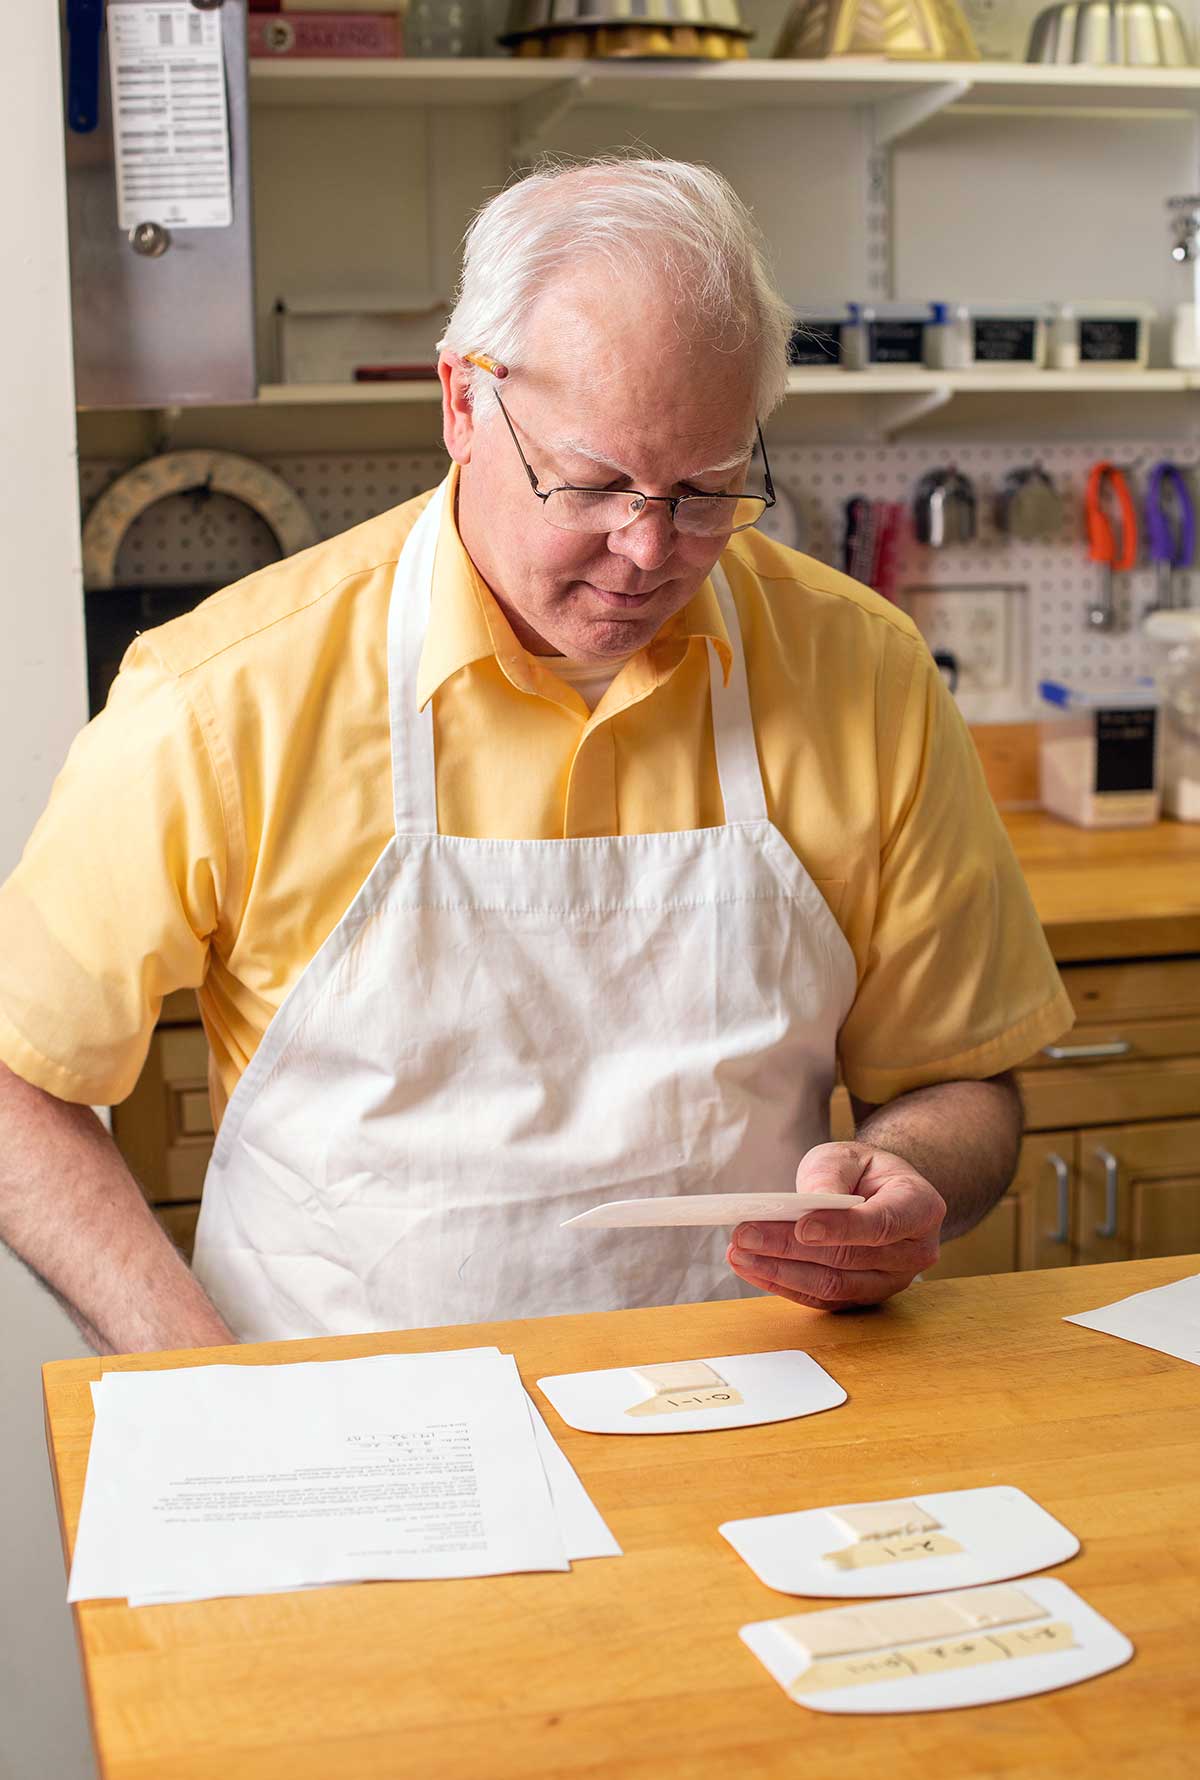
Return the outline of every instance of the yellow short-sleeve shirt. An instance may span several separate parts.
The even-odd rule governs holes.
[[[77,738],[19,865],[0,891],[0,1059],[22,1077],[71,1102],[116,1103],[135,1085],[164,995],[195,987],[211,1047],[213,1097],[218,1115],[283,998],[346,910],[392,832],[385,634],[393,569],[426,495],[230,587],[131,646],[105,709]],[[939,1080],[985,1077],[1015,1064],[1070,1026],[1072,1016],[1014,856],[987,792],[971,740],[916,630],[896,608],[829,568],[749,531],[732,538],[723,558],[739,616],[769,813],[824,895],[856,958],[859,990],[840,1034],[841,1067],[852,1094],[873,1103]],[[446,834],[527,839],[679,830],[723,822],[709,703],[709,638],[725,665],[730,644],[709,583],[619,674],[594,711],[554,671],[554,660],[526,654],[464,551],[448,500],[437,552],[431,615],[415,698],[433,700],[439,828]]]

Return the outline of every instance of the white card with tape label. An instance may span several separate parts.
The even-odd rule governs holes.
[[[713,1431],[804,1417],[844,1403],[847,1393],[811,1356],[799,1349],[645,1364],[641,1366],[553,1376],[536,1381],[562,1420],[579,1431],[606,1434],[657,1434]]]
[[[811,1211],[842,1208],[863,1203],[863,1196],[814,1191],[810,1193],[749,1193],[681,1195],[631,1199],[601,1204],[564,1221],[560,1228],[603,1227],[665,1227],[734,1225],[747,1221],[792,1222]]]
[[[967,1490],[923,1493],[910,1499],[833,1506],[726,1522],[718,1529],[766,1586],[797,1595],[859,1598],[932,1593],[1000,1581],[1054,1566],[1076,1555],[1079,1539],[1023,1491],[1013,1486],[991,1486]]]
[[[1007,1586],[970,1589],[916,1599],[905,1598],[754,1623],[741,1628],[740,1637],[792,1700],[812,1710],[837,1714],[874,1714],[945,1709],[991,1703],[1052,1691],[1104,1673],[1127,1662],[1134,1652],[1131,1642],[1066,1585],[1053,1579],[1038,1578]]]

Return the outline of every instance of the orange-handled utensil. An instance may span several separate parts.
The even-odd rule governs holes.
[[[1135,567],[1138,550],[1138,531],[1136,511],[1128,482],[1118,466],[1102,459],[1091,466],[1086,487],[1085,508],[1090,558],[1103,566],[1102,595],[1087,608],[1087,623],[1095,631],[1110,632],[1117,628],[1114,577]],[[1114,526],[1113,516],[1106,505],[1106,495],[1115,503],[1119,516],[1119,527]]]

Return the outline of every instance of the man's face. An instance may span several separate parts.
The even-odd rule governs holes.
[[[746,485],[755,421],[754,354],[695,350],[678,335],[665,295],[594,272],[558,282],[541,300],[529,322],[530,366],[500,385],[508,415],[542,490],[564,484],[639,490],[648,496],[741,491]],[[692,537],[676,531],[665,505],[650,503],[632,524],[608,535],[562,532],[546,520],[500,413],[478,424],[461,403],[461,376],[443,354],[447,447],[461,465],[458,526],[468,552],[526,649],[594,660],[625,656],[643,646],[696,593],[726,544],[726,537]]]

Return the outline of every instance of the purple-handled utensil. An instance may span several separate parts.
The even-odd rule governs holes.
[[[1146,490],[1145,516],[1149,555],[1156,568],[1156,597],[1151,610],[1175,608],[1175,571],[1191,566],[1195,549],[1195,508],[1184,476],[1179,467],[1169,460],[1160,460],[1151,468]]]

